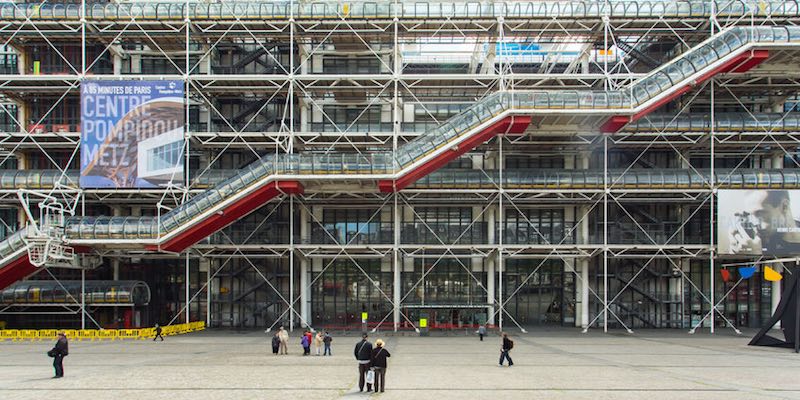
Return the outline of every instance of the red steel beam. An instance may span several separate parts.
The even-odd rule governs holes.
[[[257,209],[270,200],[282,194],[301,194],[304,189],[301,183],[297,181],[280,181],[278,182],[271,182],[258,189],[213,215],[188,228],[161,246],[146,246],[146,250],[157,251],[180,252],[213,233],[227,226]]]
[[[0,269],[0,290],[5,288],[26,277],[31,275],[39,269],[32,264],[31,265],[27,252],[12,261],[4,267]]]
[[[395,180],[382,180],[378,182],[379,192],[388,193],[401,190],[409,186],[421,178],[438,169],[467,152],[497,135],[508,134],[522,134],[530,124],[532,120],[531,116],[509,116],[497,122],[478,133],[470,137],[457,145],[453,145],[449,150],[442,153],[435,158],[426,162],[414,170],[406,174]]]
[[[724,73],[742,73],[748,71],[766,60],[769,56],[768,50],[751,50],[743,52],[720,66],[702,75],[692,83],[685,85],[672,93],[643,110],[631,116],[613,116],[606,121],[600,128],[601,133],[615,133],[622,129],[626,124],[637,121],[649,113],[682,95],[716,75]]]

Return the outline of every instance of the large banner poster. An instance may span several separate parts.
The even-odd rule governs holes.
[[[800,190],[718,190],[718,249],[721,254],[735,254],[785,256],[793,256],[800,255]]]
[[[182,81],[86,81],[81,84],[81,166],[80,187],[85,188],[150,188],[164,186],[171,181],[177,183],[183,181],[184,159],[184,127],[185,123],[184,90]]]

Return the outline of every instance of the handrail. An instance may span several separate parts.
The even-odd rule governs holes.
[[[633,114],[664,100],[666,96],[698,79],[745,50],[757,46],[800,45],[800,26],[755,26],[751,27],[734,27],[723,31],[645,77],[620,90],[608,91],[529,91],[497,92],[485,97],[441,125],[422,134],[402,146],[394,153],[382,152],[365,155],[344,153],[271,155],[262,157],[237,173],[158,218],[146,217],[87,217],[70,219],[65,230],[68,238],[94,239],[153,238],[162,239],[229,202],[242,197],[256,188],[280,180],[297,180],[307,176],[331,175],[344,179],[360,176],[366,179],[396,179],[464,141],[497,120],[517,114],[536,114],[592,112],[601,115]],[[3,255],[4,242],[0,247],[0,256]]]
[[[732,18],[750,15],[762,17],[800,17],[800,7],[797,0],[788,1],[768,0],[733,1],[721,0],[714,1],[690,0],[679,1],[661,0],[618,0],[613,2],[581,1],[539,1],[483,2],[479,1],[463,2],[428,2],[416,1],[395,3],[391,1],[325,2],[299,2],[256,0],[246,1],[192,2],[188,4],[181,2],[152,2],[86,3],[85,18],[89,21],[109,21],[133,19],[139,20],[182,21],[186,19],[201,21],[205,20],[217,22],[226,19],[288,21],[291,16],[297,20],[352,19],[391,19],[395,17],[403,19],[467,18],[548,19],[558,18],[569,19],[595,19],[607,16],[614,19],[656,18],[705,19],[715,15],[719,18]],[[81,17],[81,6],[77,4],[40,3],[33,2],[25,4],[3,3],[0,7],[0,20],[44,20],[79,21]]]

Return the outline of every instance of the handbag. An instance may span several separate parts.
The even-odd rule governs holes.
[[[47,351],[47,356],[52,357],[50,358],[54,358],[56,356],[55,351],[55,349],[50,349],[52,350]]]
[[[366,378],[366,383],[371,385],[374,384],[375,378],[375,371],[371,369],[367,371]]]

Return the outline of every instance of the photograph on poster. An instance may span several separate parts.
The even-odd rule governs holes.
[[[719,190],[718,195],[718,248],[720,254],[735,254],[785,256],[800,253],[800,190]]]

